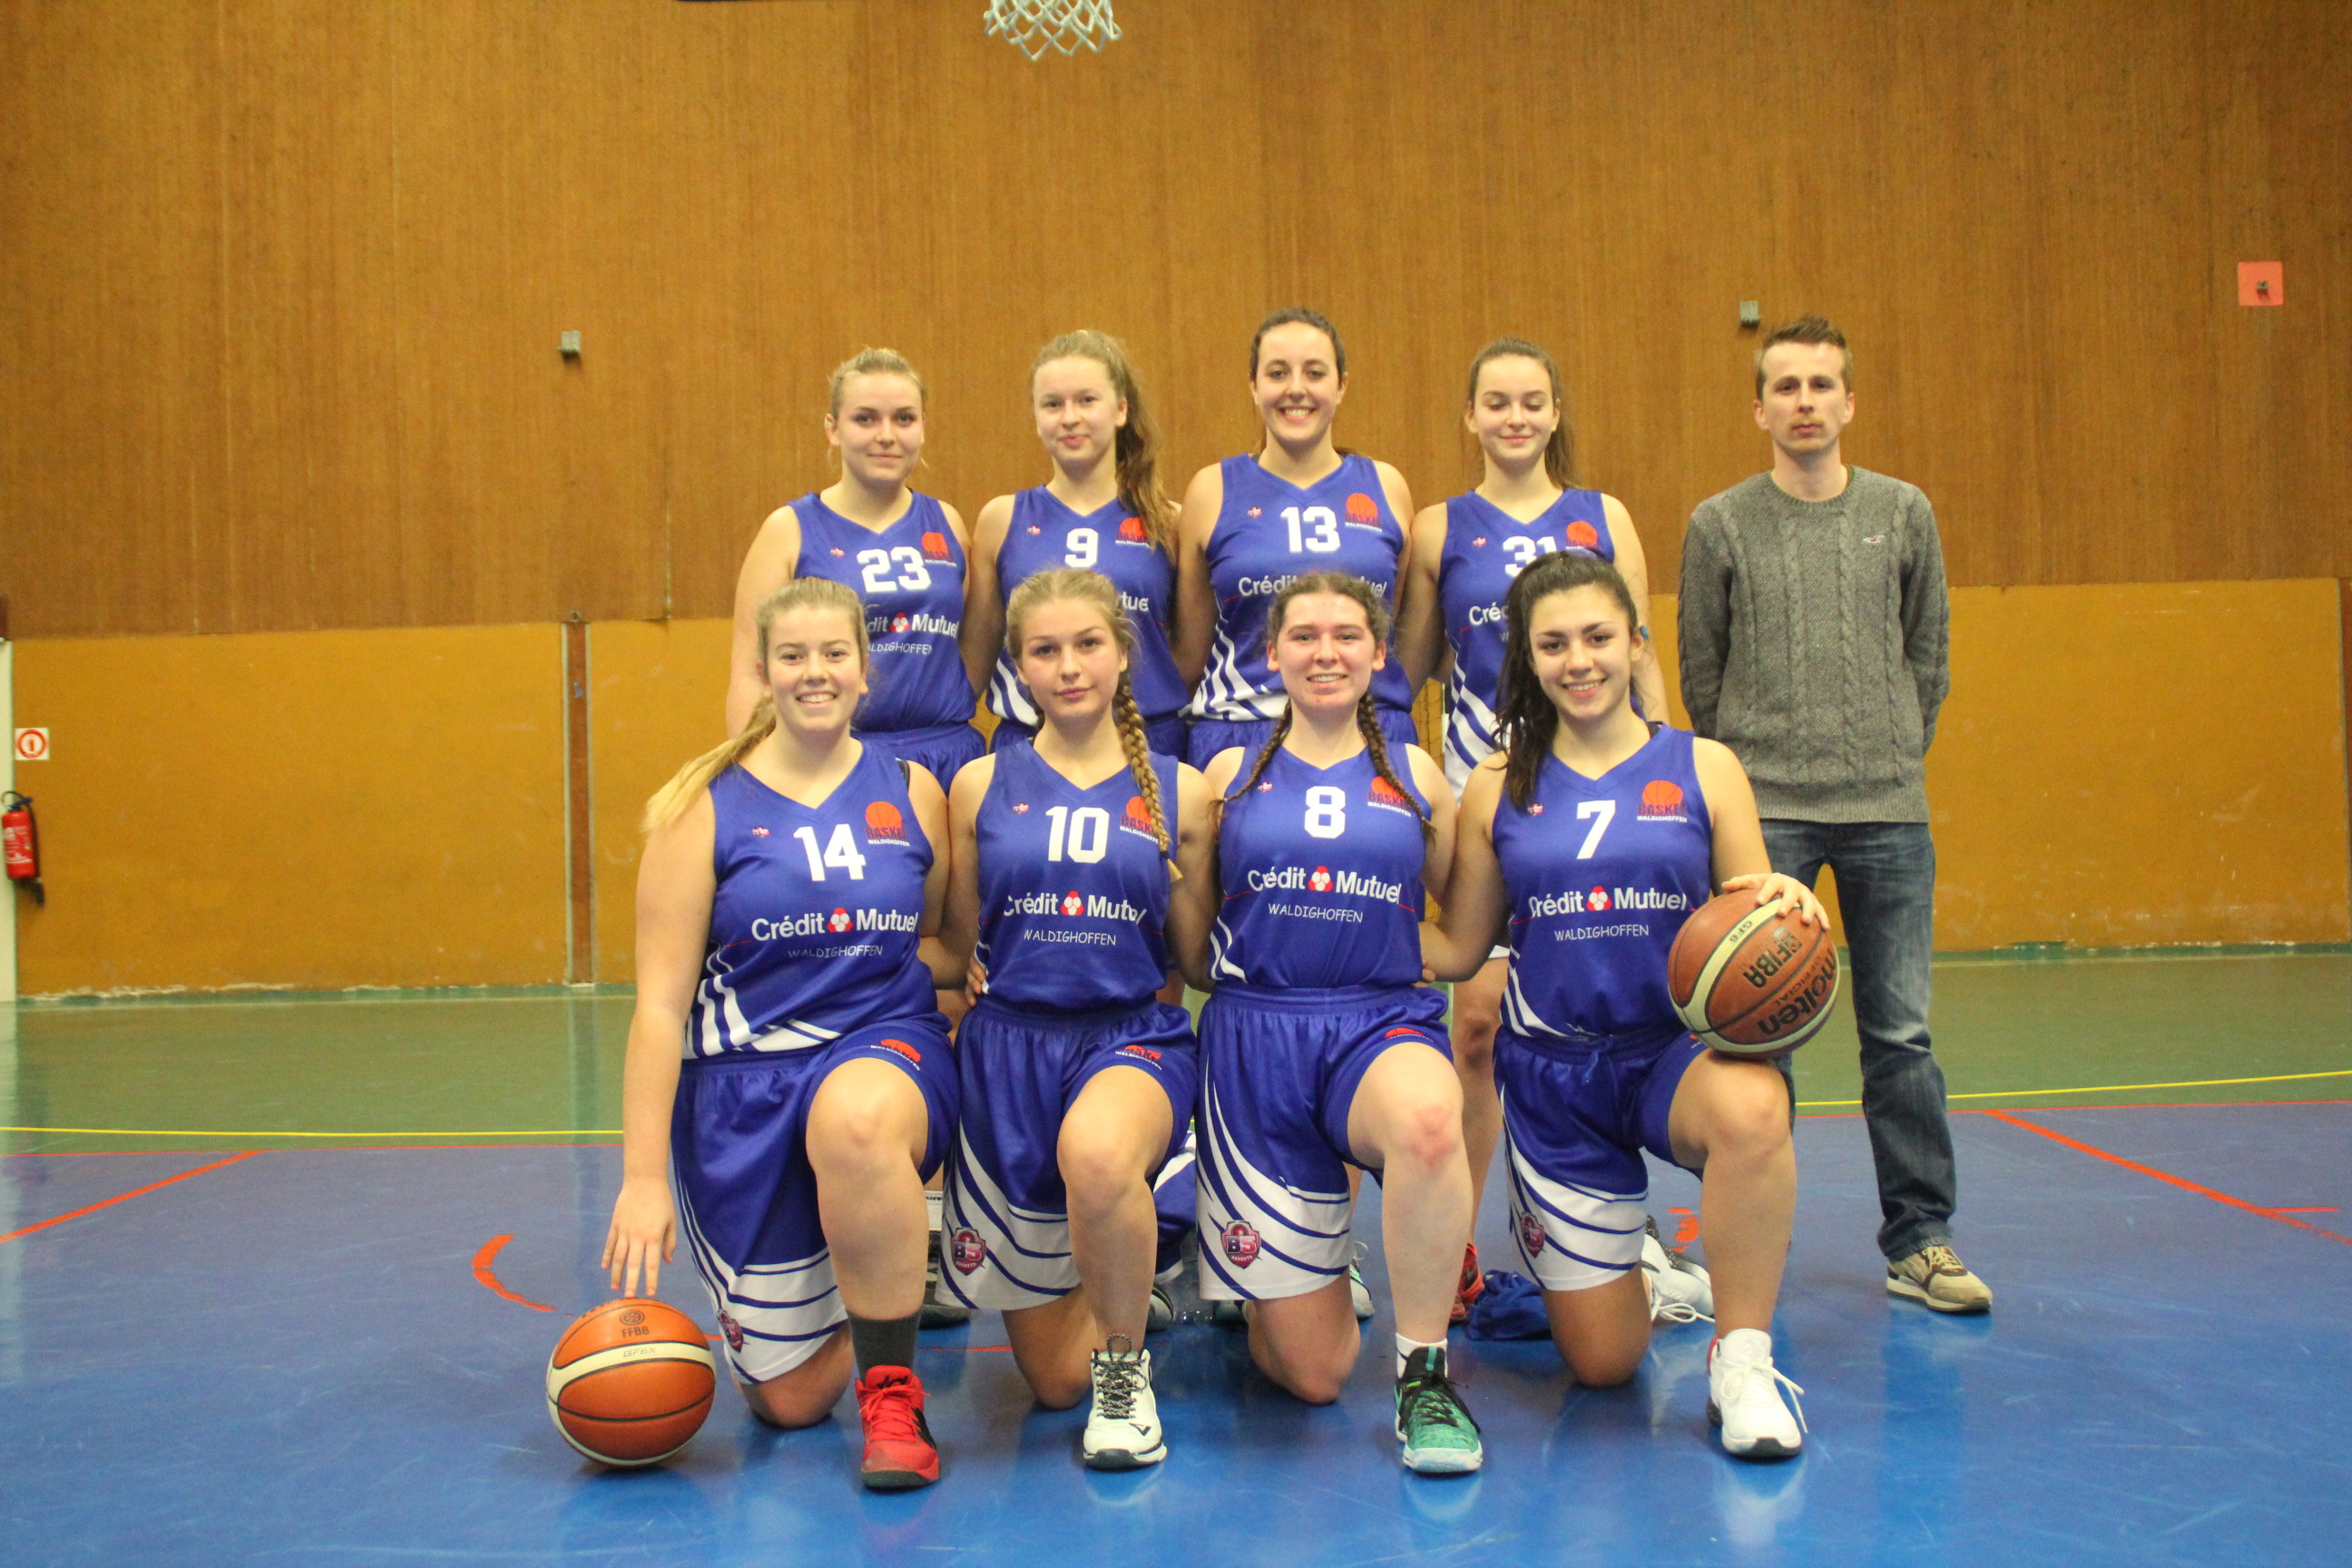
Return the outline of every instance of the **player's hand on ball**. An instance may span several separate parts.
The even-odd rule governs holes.
[[[625,1182],[616,1202],[601,1263],[609,1270],[612,1288],[622,1296],[652,1296],[657,1291],[660,1264],[674,1258],[676,1246],[675,1204],[666,1184],[658,1182]]]
[[[1783,873],[1754,874],[1727,879],[1721,891],[1727,893],[1755,889],[1758,907],[1777,901],[1784,912],[1793,912],[1806,924],[1826,924],[1826,913],[1816,894],[1803,884]]]

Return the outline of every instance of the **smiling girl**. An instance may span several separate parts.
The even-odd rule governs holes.
[[[1648,1349],[1653,1309],[1642,1258],[1647,1194],[1643,1151],[1701,1174],[1701,1234],[1712,1274],[1717,1337],[1709,1351],[1710,1409],[1728,1452],[1752,1459],[1796,1454],[1801,1428],[1780,1396],[1769,1331],[1790,1234],[1796,1177],[1787,1089],[1771,1064],[1711,1053],[1684,1027],[1666,992],[1666,955],[1684,918],[1719,888],[1822,919],[1820,902],[1800,882],[1771,872],[1751,789],[1727,748],[1641,718],[1629,697],[1644,643],[1633,595],[1621,574],[1593,555],[1556,553],[1536,561],[1510,586],[1498,717],[1507,747],[1475,768],[1465,790],[1441,924],[1423,932],[1432,972],[1456,980],[1479,969],[1495,942],[1507,938],[1511,966],[1496,1052],[1517,1244],[1542,1290],[1555,1344],[1583,1385],[1610,1386],[1628,1380]]]
[[[897,1490],[935,1481],[940,1469],[912,1362],[925,1274],[925,1178],[944,1158],[955,1121],[958,1081],[934,984],[961,984],[962,970],[935,938],[947,879],[945,799],[929,774],[855,738],[850,713],[869,689],[864,613],[852,591],[830,581],[802,577],[766,596],[751,616],[763,693],[736,737],[683,768],[649,804],[637,895],[636,993],[624,1078],[624,1176],[603,1256],[615,1290],[652,1293],[683,1229],[717,1310],[732,1373],[755,1413],[774,1425],[799,1427],[826,1419],[856,1366],[866,1487]]]

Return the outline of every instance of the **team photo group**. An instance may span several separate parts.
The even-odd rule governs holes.
[[[1094,1469],[1134,1469],[1167,1457],[1147,1342],[1178,1268],[1276,1386],[1312,1405],[1339,1397],[1372,1311],[1350,1226],[1364,1175],[1378,1183],[1402,1464],[1423,1476],[1475,1472],[1486,1456],[1446,1350],[1485,1283],[1472,1238],[1491,1168],[1505,1184],[1517,1262],[1574,1378],[1601,1387],[1633,1377],[1656,1322],[1711,1319],[1706,1416],[1740,1459],[1791,1459],[1803,1444],[1801,1390],[1775,1367],[1770,1334],[1797,1197],[1788,1054],[1715,1050],[1693,1034],[1670,991],[1668,953],[1687,915],[1722,894],[1825,933],[1815,879],[1834,872],[1891,1293],[1942,1313],[1983,1313],[1991,1293],[1953,1252],[1954,1154],[1927,1025],[1935,861],[1922,776],[1948,682],[1946,584],[1932,510],[1914,486],[1843,462],[1854,362],[1837,328],[1811,316],[1762,334],[1753,402],[1770,468],[1695,507],[1683,537],[1675,665],[1689,730],[1671,723],[1641,538],[1617,499],[1577,484],[1562,378],[1543,346],[1505,337],[1471,355],[1455,406],[1484,460],[1476,488],[1420,510],[1399,470],[1345,444],[1346,351],[1331,321],[1286,308],[1246,344],[1262,443],[1172,485],[1143,381],[1115,338],[1075,331],[1037,352],[1027,385],[1041,483],[963,514],[919,489],[927,388],[905,357],[868,348],[833,374],[824,426],[838,472],[761,526],[738,581],[725,744],[686,764],[648,805],[636,900],[636,998],[624,1070],[624,1173],[603,1258],[615,1290],[650,1296],[682,1247],[712,1296],[729,1371],[755,1415],[782,1427],[819,1423],[855,1387],[866,1488],[913,1489],[940,1477],[915,1355],[925,1310],[1000,1310],[1014,1362],[1041,1406],[1089,1405],[1078,1458]],[[1649,1215],[1645,1153],[1699,1177],[1702,1267],[1668,1247]],[[1425,681],[1443,683],[1442,736],[1424,751],[1412,709]]]

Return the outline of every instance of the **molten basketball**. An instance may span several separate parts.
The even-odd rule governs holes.
[[[1792,1050],[1812,1037],[1830,1014],[1840,984],[1837,951],[1825,924],[1806,924],[1795,912],[1780,913],[1774,905],[1757,906],[1753,891],[1720,894],[1692,913],[1679,931],[1669,952],[1669,996],[1686,1026],[1704,1043],[1728,1055],[1766,1058]]]
[[[699,1428],[710,1411],[716,1382],[715,1364],[702,1331],[689,1317],[656,1300],[624,1299],[606,1303],[577,1318],[560,1340],[549,1363],[545,1386],[551,1416],[566,1440],[582,1454],[606,1464],[624,1467],[651,1464],[679,1451]]]

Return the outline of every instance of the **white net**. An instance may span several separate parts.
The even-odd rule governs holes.
[[[987,33],[1011,42],[1034,61],[1050,48],[1070,56],[1081,46],[1093,51],[1121,36],[1114,19],[1111,0],[989,0],[986,9]]]

